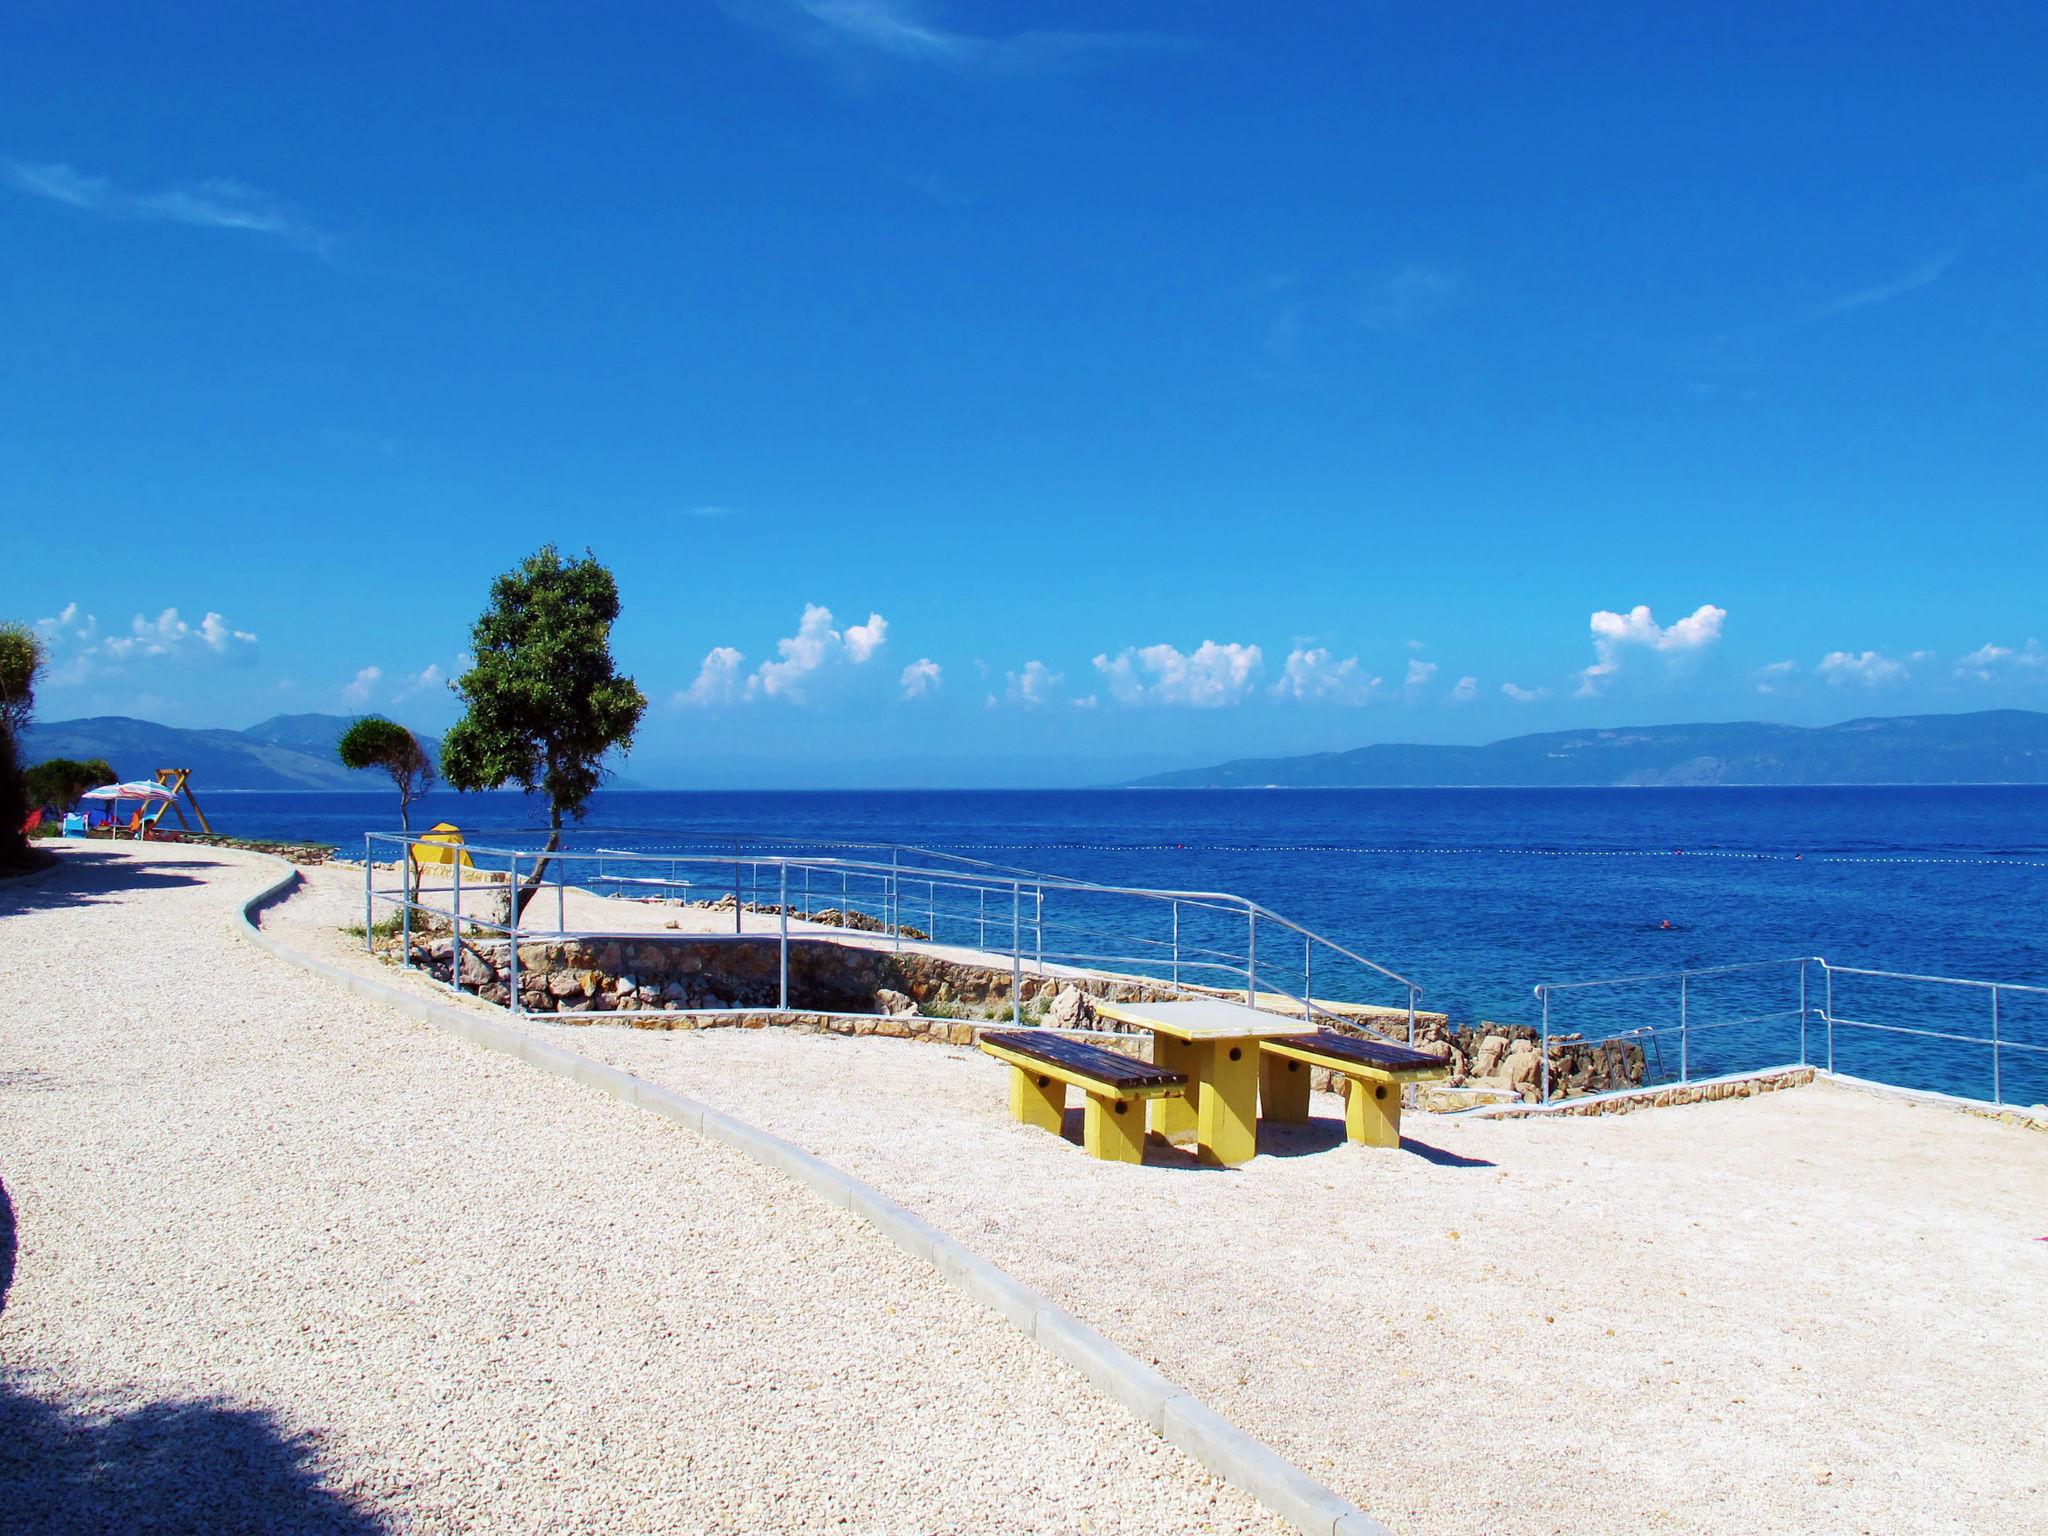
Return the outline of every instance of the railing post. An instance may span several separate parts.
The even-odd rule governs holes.
[[[978,947],[985,950],[987,946],[986,929],[986,896],[987,892],[985,887],[978,887],[979,927]]]
[[[1824,965],[1825,999],[1827,1030],[1826,1040],[1827,1070],[1832,1074],[1834,1070],[1834,1040],[1833,969]]]
[[[843,931],[849,927],[848,903],[849,899],[849,877],[847,872],[842,868],[842,896],[840,904],[840,926]]]
[[[1991,1045],[1994,1104],[2002,1103],[2002,1085],[2000,1067],[2000,1021],[1999,988],[1995,983],[1991,988]]]
[[[927,933],[928,939],[936,940],[935,880],[928,880],[928,912]]]
[[[365,849],[364,866],[364,883],[365,943],[366,951],[374,951],[373,922],[373,854],[371,834],[366,832],[364,838]]]
[[[1180,936],[1179,903],[1176,898],[1172,903],[1172,983],[1175,988],[1179,988],[1180,956]]]
[[[1312,976],[1312,938],[1304,933],[1303,945],[1304,949],[1304,1021],[1312,1027],[1314,1023],[1314,1014]]]
[[[1407,1043],[1412,1047],[1415,1043],[1417,1031],[1417,1004],[1418,990],[1411,982],[1408,986],[1408,1026]]]
[[[1547,1105],[1550,1091],[1550,1060],[1549,1053],[1550,1015],[1550,994],[1547,986],[1538,988],[1542,1001],[1540,1063],[1540,1102]]]
[[[744,901],[742,886],[741,844],[740,839],[736,837],[734,841],[733,885],[734,893],[734,931],[737,936],[743,931],[742,920]]]
[[[1256,982],[1255,977],[1256,955],[1256,926],[1257,914],[1256,909],[1248,906],[1248,943],[1246,972],[1247,976],[1247,991],[1246,1002],[1249,1007],[1256,1007]]]
[[[1036,968],[1041,977],[1046,973],[1043,956],[1043,888],[1039,887],[1035,889],[1034,923]]]
[[[417,893],[411,881],[413,846],[408,839],[403,846],[402,868],[404,872],[402,880],[401,923],[401,968],[410,970],[410,943],[411,921],[415,898]]]
[[[554,861],[557,873],[558,914],[557,933],[566,933],[565,901],[566,897],[566,865],[558,856]]]
[[[1688,1010],[1688,977],[1681,972],[1680,1010],[1681,1018],[1681,1084],[1685,1084],[1689,1079],[1689,1033]]]
[[[900,895],[898,887],[899,851],[892,844],[891,853],[891,872],[886,899],[886,908],[893,939],[892,950],[900,953],[902,940],[900,914]]]
[[[452,926],[450,963],[451,967],[450,984],[454,990],[461,992],[460,965],[462,954],[460,930],[461,915],[460,911],[462,854],[458,848],[451,859],[452,878],[451,917]]]
[[[507,1008],[516,1015],[520,1010],[520,996],[518,966],[519,889],[518,872],[519,855],[516,851],[512,854],[508,878],[507,928],[508,958],[507,963],[508,993]]]
[[[1803,958],[1800,962],[1799,977],[1800,1021],[1800,1047],[1799,1064],[1803,1067],[1807,1065],[1807,1027],[1808,1011],[1807,988],[1807,960]]]
[[[789,940],[788,917],[788,867],[785,861],[780,867],[779,938],[779,1009],[786,1014],[789,1006],[788,984]]]
[[[1021,883],[1013,884],[1013,998],[1013,1022],[1022,1025],[1021,1002],[1021,984],[1022,976],[1021,953]]]

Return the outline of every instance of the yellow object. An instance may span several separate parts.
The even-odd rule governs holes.
[[[416,867],[430,864],[459,865],[466,868],[476,868],[465,848],[463,835],[453,823],[442,822],[437,824],[409,847],[410,858]]]
[[[1023,1055],[983,1040],[979,1049],[1012,1067],[1010,1098],[1012,1114],[1019,1122],[1061,1134],[1067,1085],[1078,1087],[1087,1095],[1083,1125],[1083,1147],[1090,1155],[1105,1160],[1142,1163],[1145,1128],[1145,1100],[1179,1095],[1182,1091],[1178,1086],[1119,1087],[1070,1068]]]
[[[1297,1059],[1284,1058],[1270,1051],[1261,1051],[1260,1113],[1265,1120],[1294,1124],[1306,1123],[1309,1118],[1311,1073],[1307,1064]]]
[[[1347,1139],[1354,1143],[1382,1147],[1399,1147],[1403,1083],[1440,1079],[1447,1074],[1443,1066],[1398,1069],[1373,1066],[1321,1053],[1311,1045],[1280,1039],[1262,1043],[1262,1073],[1267,1084],[1275,1083],[1281,1063],[1301,1067],[1301,1119],[1306,1119],[1308,1067],[1325,1067],[1345,1077]],[[1269,1118],[1285,1118],[1274,1111],[1270,1090],[1266,1111]]]
[[[1207,1166],[1238,1166],[1255,1156],[1260,1079],[1259,1049],[1262,1039],[1300,1033],[1300,1023],[1234,1001],[1202,999],[1161,1003],[1096,1003],[1096,1014],[1153,1031],[1155,1064],[1190,1077],[1184,1103],[1163,1101],[1153,1106],[1153,1131],[1169,1139],[1193,1133],[1200,1161]]]
[[[1346,1082],[1346,1138],[1354,1144],[1398,1149],[1400,1142],[1401,1087],[1397,1084],[1354,1076]]]
[[[1057,1135],[1062,1133],[1066,1084],[1046,1074],[1024,1066],[1013,1066],[1011,1076],[1011,1109],[1014,1118],[1021,1123],[1038,1127]]]
[[[168,806],[178,815],[181,825],[190,826],[185,822],[183,811],[176,806],[175,797],[182,793],[194,812],[203,831],[211,836],[213,829],[190,787],[191,770],[184,768],[161,768],[155,771],[155,781],[169,791],[173,798],[162,803],[151,820],[152,827],[160,820],[164,807]]]

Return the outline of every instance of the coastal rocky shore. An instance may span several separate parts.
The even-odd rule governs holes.
[[[1080,973],[1043,974],[916,949],[888,949],[809,934],[789,939],[789,1010],[779,1009],[780,942],[771,936],[670,934],[520,941],[517,951],[516,981],[521,1012],[620,1022],[658,1029],[797,1023],[842,1034],[873,1034],[969,1045],[979,1025],[1010,1021],[1014,988],[1025,1025],[1123,1032],[1095,1015],[1095,1003],[1161,1001],[1185,994],[1139,977]],[[1533,1102],[1540,1094],[1542,1056],[1538,1031],[1529,1025],[1486,1021],[1456,1026],[1442,1013],[1418,1012],[1414,1044],[1444,1059],[1450,1089],[1498,1100]],[[1608,1092],[1642,1085],[1646,1065],[1640,1045],[1553,1038],[1549,1053],[1553,1097]],[[486,1002],[510,1007],[516,971],[505,940],[465,937],[460,947],[460,985]],[[1365,1036],[1407,1040],[1407,1010],[1317,1000],[1318,1024]],[[413,937],[410,963],[445,982],[456,967],[456,947],[442,924],[440,934]],[[402,940],[391,935],[377,940],[379,954],[396,964]],[[1319,1072],[1316,1087],[1330,1089],[1329,1074]]]

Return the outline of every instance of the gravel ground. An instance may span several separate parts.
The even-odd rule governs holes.
[[[60,872],[0,892],[0,1528],[36,1532],[447,1531],[1278,1532],[1280,1525],[848,1214],[685,1130],[352,998],[232,937],[232,907],[275,877],[271,865],[220,849],[69,847]]]
[[[1626,1117],[1493,1121],[1411,1117],[1398,1155],[1342,1145],[1339,1101],[1317,1097],[1318,1123],[1236,1172],[1199,1171],[1158,1150],[1143,1169],[1106,1164],[1006,1120],[1003,1069],[976,1053],[917,1042],[726,1029],[670,1033],[601,1026],[533,1026],[538,1033],[717,1105],[802,1144],[875,1185],[1080,1315],[1406,1536],[1440,1533],[2048,1531],[2048,1160],[2048,1135],[1829,1085]],[[296,940],[368,964],[332,930],[359,889],[337,870],[277,915]]]

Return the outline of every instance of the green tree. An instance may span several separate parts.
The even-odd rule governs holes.
[[[84,791],[113,782],[117,777],[113,768],[103,759],[79,760],[53,757],[27,769],[26,781],[29,806],[60,811],[73,804]]]
[[[591,553],[566,562],[551,543],[493,582],[490,604],[472,628],[473,665],[452,686],[468,708],[443,741],[441,768],[449,784],[460,791],[494,790],[513,782],[548,799],[550,832],[543,854],[557,852],[565,815],[579,819],[603,778],[606,753],[628,751],[647,701],[632,679],[618,674],[610,650],[610,633],[620,609],[615,578]],[[522,913],[544,879],[549,860],[543,856],[516,893],[514,913]]]
[[[386,771],[399,793],[401,828],[410,831],[409,812],[411,803],[432,788],[437,778],[433,761],[415,735],[405,727],[380,716],[367,716],[354,721],[338,740],[337,751],[341,763],[353,770],[376,768]]]
[[[31,859],[23,827],[30,810],[22,766],[21,734],[33,715],[35,685],[44,664],[43,647],[32,629],[20,623],[0,623],[0,867],[25,865]]]

